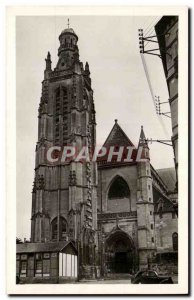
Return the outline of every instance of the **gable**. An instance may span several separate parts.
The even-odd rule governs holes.
[[[115,119],[115,123],[112,129],[103,146],[107,147],[114,146],[134,146],[132,142],[129,139],[122,129],[118,124],[116,120]]]

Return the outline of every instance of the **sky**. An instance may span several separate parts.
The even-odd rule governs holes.
[[[154,34],[154,25],[161,16],[131,17],[107,16],[70,16],[70,25],[79,37],[78,44],[81,62],[89,62],[96,111],[97,133],[97,144],[102,146],[114,124],[114,120],[118,119],[119,124],[133,143],[137,146],[140,133],[141,125],[143,125],[146,138],[171,140],[171,118],[157,116],[139,51],[138,29],[142,27],[147,35]],[[17,237],[30,239],[31,195],[32,185],[34,178],[35,156],[35,149],[38,133],[38,109],[41,93],[41,83],[43,79],[46,55],[50,50],[53,70],[57,62],[57,51],[59,47],[58,37],[63,29],[67,27],[68,16],[47,17],[21,16],[16,18],[16,123],[17,147]],[[146,62],[154,95],[160,96],[162,102],[168,101],[169,97],[161,59],[159,57],[145,54],[144,58]],[[151,162],[155,169],[174,167],[172,147],[153,142],[149,145],[150,149]],[[164,112],[169,111],[169,104],[162,106]],[[153,47],[149,43],[146,47]]]

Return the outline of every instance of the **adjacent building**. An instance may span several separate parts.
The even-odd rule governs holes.
[[[179,191],[178,190],[178,16],[163,16],[155,26],[155,29],[158,41],[162,62],[166,79],[169,95],[169,103],[171,112],[172,128],[172,141],[174,153],[175,166],[176,172],[176,178],[177,176],[176,183],[175,192]]]

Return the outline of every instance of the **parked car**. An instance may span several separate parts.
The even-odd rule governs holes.
[[[162,276],[158,275],[156,271],[150,270],[138,271],[131,279],[131,283],[136,284],[172,284],[173,282],[172,278],[169,276]]]

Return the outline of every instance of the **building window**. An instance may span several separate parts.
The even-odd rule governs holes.
[[[152,215],[152,211],[150,211],[150,215]]]
[[[42,262],[43,261],[39,260],[37,261],[36,262],[36,275],[37,277],[42,276]]]
[[[35,265],[35,277],[42,277],[42,255],[41,253],[37,253],[35,257],[36,258]]]
[[[21,261],[21,269],[20,276],[22,277],[26,277],[27,269],[27,262],[25,261]]]
[[[124,179],[123,179],[119,176],[117,176],[112,183],[109,190],[108,194],[108,198],[111,199],[125,198],[129,198],[130,196],[130,191],[128,186]]]
[[[154,237],[152,237],[151,241],[152,239],[152,243],[154,243]]]
[[[66,237],[67,229],[67,223],[65,219],[61,218],[60,219],[60,236],[63,241]]]
[[[149,201],[151,202],[151,197],[149,197]]]
[[[56,89],[55,96],[55,110],[54,123],[55,133],[54,131],[55,139],[55,143],[58,143],[60,139],[60,132],[59,127],[61,127],[59,116],[62,112],[63,116],[63,120],[61,121],[68,123],[64,120],[67,120],[68,104],[68,93],[67,88],[63,87],[60,87]],[[62,138],[66,140],[66,136],[64,137]],[[64,65],[63,61],[61,65]]]
[[[48,259],[50,258],[50,254],[48,253],[44,253],[43,258]]]
[[[26,254],[22,254],[21,256],[21,260],[27,260],[27,255]]]
[[[172,212],[172,219],[176,219],[176,213],[174,212]]]
[[[59,240],[65,240],[67,232],[67,222],[64,218],[60,216],[59,221],[59,225],[58,223],[58,219],[57,217],[53,219],[53,220],[51,224],[51,228],[52,240],[57,240],[58,236],[58,228],[59,230]]]
[[[176,251],[178,251],[178,233],[174,232],[172,235],[173,250]]]
[[[16,275],[18,275],[19,277],[20,273],[19,275],[20,267],[20,261],[18,259],[16,262]]]
[[[43,258],[43,277],[51,276],[50,275],[50,254],[48,253],[44,253]]]
[[[57,240],[57,233],[58,229],[57,222],[57,218],[55,218],[52,222],[52,240]]]
[[[148,189],[150,190],[150,185],[148,185]]]
[[[57,253],[51,253],[51,257],[55,257],[56,258],[57,257]]]
[[[151,228],[153,231],[153,224],[151,224]]]

